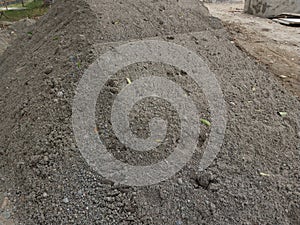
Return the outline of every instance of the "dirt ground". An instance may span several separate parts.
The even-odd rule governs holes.
[[[9,45],[12,40],[14,39],[14,35],[15,37],[17,36],[13,34],[15,33],[14,32],[12,33],[8,31],[7,26],[3,25],[0,28],[0,54],[2,54],[6,49]],[[10,23],[9,25],[11,25]]]
[[[35,23],[35,20],[31,19],[23,19],[17,22],[12,22],[0,21],[0,55],[5,51],[16,38],[22,34],[25,34],[30,31],[30,27]]]
[[[1,203],[0,218],[22,225],[51,224],[168,225],[232,224],[300,224],[300,134],[298,125],[300,105],[299,99],[284,88],[274,77],[270,69],[243,50],[242,44],[237,44],[236,31],[231,34],[224,27],[219,19],[212,17],[199,1],[167,0],[115,0],[65,0],[56,2],[46,15],[30,28],[30,34],[22,33],[0,57],[0,198]],[[181,45],[197,53],[215,75],[222,89],[227,110],[227,129],[221,150],[214,162],[204,171],[199,172],[198,167],[212,127],[217,125],[212,121],[211,129],[202,124],[197,148],[191,161],[178,173],[170,179],[155,185],[142,187],[129,187],[112,182],[94,171],[81,155],[75,139],[72,124],[72,106],[76,88],[85,71],[99,55],[116,46],[136,40],[149,40],[165,41]],[[121,161],[131,164],[148,164],[165,158],[179,141],[180,119],[168,102],[148,99],[137,104],[130,115],[133,131],[142,137],[149,136],[149,119],[159,116],[168,121],[169,129],[166,139],[155,154],[139,154],[128,148],[117,139],[112,128],[111,105],[117,95],[127,83],[126,78],[130,75],[132,81],[151,75],[167,78],[180,85],[193,100],[201,117],[210,118],[210,112],[205,94],[184,72],[175,67],[158,63],[147,62],[134,64],[121,70],[107,82],[98,99],[96,110],[97,129],[100,137],[112,154]],[[277,112],[288,112],[285,116],[280,116]]]
[[[300,96],[300,27],[285,26],[272,21],[272,20],[254,16],[243,13],[243,3],[207,3],[206,5],[209,9],[211,14],[221,19],[229,30],[233,36],[233,40],[235,44],[268,67],[282,84],[289,90],[296,95]]]

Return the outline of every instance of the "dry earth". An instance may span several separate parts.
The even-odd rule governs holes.
[[[277,23],[269,19],[261,18],[246,14],[243,13],[243,3],[211,3],[206,5],[209,9],[211,14],[221,19],[233,36],[233,40],[237,46],[255,58],[260,62],[266,65],[272,72],[278,81],[282,83],[286,88],[299,97],[300,95],[300,27],[285,26]]]
[[[27,34],[25,33],[30,32],[30,28],[35,22],[35,20],[31,19],[23,19],[19,21],[12,23],[13,22],[0,21],[0,55],[8,48],[13,41],[14,40],[16,39],[18,35]]]
[[[16,39],[0,58],[0,180],[0,197],[5,206],[0,218],[14,219],[16,224],[65,224],[156,225],[241,224],[300,224],[300,134],[298,125],[300,105],[299,100],[280,85],[266,66],[244,52],[220,21],[209,14],[208,10],[197,1],[188,0],[115,0],[82,1],[78,0],[63,0],[56,2],[49,12],[30,28],[32,34],[24,33]],[[144,39],[159,40],[180,44],[197,53],[215,74],[223,92],[226,103],[228,124],[221,151],[211,166],[204,172],[198,172],[198,166],[209,136],[210,129],[203,125],[194,157],[180,172],[170,179],[155,185],[144,187],[128,187],[109,181],[91,169],[79,152],[72,128],[72,105],[76,88],[85,71],[99,55],[121,44]],[[201,117],[211,118],[205,94],[184,72],[167,65],[148,62],[132,65],[119,71],[106,85],[99,96],[96,113],[97,123],[100,138],[115,157],[124,162],[132,164],[145,164],[164,159],[176,145],[180,126],[178,115],[167,102],[149,98],[136,105],[130,115],[133,132],[142,137],[149,136],[148,120],[156,116],[162,116],[169,124],[168,137],[156,155],[146,154],[139,155],[119,142],[112,131],[110,118],[111,104],[119,92],[127,83],[126,79],[129,75],[133,81],[143,76],[155,75],[167,78],[181,85],[195,103]],[[284,118],[277,112],[288,112]],[[212,121],[212,127],[217,125]]]

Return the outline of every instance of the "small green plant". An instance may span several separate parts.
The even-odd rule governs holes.
[[[209,127],[211,126],[211,122],[205,119],[201,119],[200,122],[205,125]]]
[[[55,36],[54,35],[53,40],[59,40],[59,36]]]
[[[281,117],[285,117],[289,114],[286,112],[278,112],[278,113]]]
[[[3,15],[5,15],[0,18],[0,21],[11,21],[9,22],[17,21],[21,19],[28,18],[35,18],[44,15],[47,11],[48,7],[44,6],[44,1],[42,0],[35,0],[24,4],[25,9],[22,9],[22,4],[11,5],[11,7],[21,8],[18,10],[8,10],[3,11]]]

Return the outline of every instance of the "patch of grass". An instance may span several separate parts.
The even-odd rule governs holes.
[[[41,16],[46,13],[48,8],[45,6],[43,0],[36,0],[31,2],[25,3],[25,5],[26,9],[22,10],[18,10],[4,11],[4,17],[3,15],[0,19],[0,21],[11,21],[9,22],[17,21],[21,19],[28,18],[33,18]],[[18,4],[18,7],[22,7],[21,5],[19,6]]]

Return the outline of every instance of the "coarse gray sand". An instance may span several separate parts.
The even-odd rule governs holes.
[[[113,225],[138,224],[176,225],[185,224],[300,224],[300,158],[298,121],[300,102],[275,81],[267,70],[231,43],[231,38],[218,19],[211,17],[207,9],[200,3],[193,8],[175,0],[139,0],[118,1],[99,0],[92,10],[87,2],[78,0],[62,0],[55,3],[49,12],[32,27],[31,35],[23,34],[0,56],[0,129],[0,172],[1,179],[0,192],[9,194],[14,207],[13,216],[18,224],[109,224]],[[197,53],[216,75],[223,92],[228,112],[228,124],[222,149],[214,163],[204,172],[199,173],[197,167],[207,140],[208,128],[202,126],[198,146],[192,160],[175,177],[156,185],[145,187],[128,187],[115,184],[94,172],[82,157],[77,147],[72,129],[72,103],[76,87],[86,68],[101,54],[111,47],[130,41],[145,39],[165,40],[182,45]],[[171,106],[158,99],[147,99],[132,110],[132,130],[142,136],[147,134],[148,120],[155,115],[162,116],[170,122],[168,141],[156,153],[140,156],[123,146],[113,135],[110,122],[110,108],[114,98],[124,85],[129,73],[132,80],[153,74],[167,78],[181,85],[195,102],[201,116],[209,118],[209,110],[204,94],[182,71],[167,65],[151,63],[140,63],[125,68],[114,76],[99,95],[96,116],[100,137],[115,157],[125,162],[146,164],[162,159],[168,155],[178,135],[178,117]],[[279,111],[289,112],[285,118],[278,115]]]

